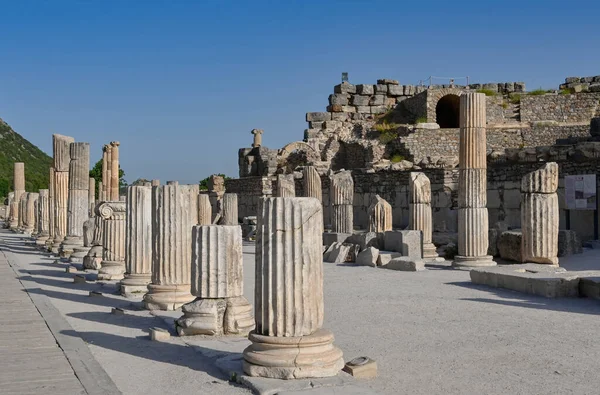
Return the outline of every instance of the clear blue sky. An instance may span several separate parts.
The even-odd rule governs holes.
[[[324,111],[328,97],[343,71],[348,71],[352,83],[375,83],[377,78],[394,78],[405,84],[414,84],[430,75],[455,77],[470,76],[472,82],[525,81],[529,89],[557,87],[567,75],[600,75],[599,27],[600,1],[319,1],[115,0],[61,1],[1,0],[0,5],[1,24],[0,53],[0,116],[28,140],[51,154],[51,133],[62,133],[92,144],[92,163],[101,158],[101,145],[115,139],[121,141],[121,165],[129,182],[141,177],[192,183],[218,171],[237,178],[237,149],[251,145],[251,128],[264,128],[263,145],[276,149],[303,137],[305,111]]]

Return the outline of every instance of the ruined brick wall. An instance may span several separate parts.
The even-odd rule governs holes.
[[[238,194],[238,215],[240,219],[249,216],[256,216],[258,211],[258,205],[261,197],[268,197],[272,196],[272,177],[245,177],[238,179],[229,179],[225,181],[225,188],[227,193],[234,193]]]
[[[576,123],[587,122],[598,112],[600,101],[600,93],[579,93],[575,94],[556,94],[534,95],[523,95],[521,98],[521,121],[526,122],[545,121],[568,122]]]

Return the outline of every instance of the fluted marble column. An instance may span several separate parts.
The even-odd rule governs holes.
[[[369,232],[383,232],[392,230],[392,221],[393,217],[391,205],[384,199],[377,194],[374,201],[370,206],[368,210],[369,214],[369,220],[368,225]]]
[[[330,196],[331,218],[331,231],[337,233],[353,233],[353,213],[354,183],[350,171],[341,171],[330,176]]]
[[[223,216],[220,222],[221,225],[239,225],[238,216],[238,199],[237,194],[233,193],[225,193],[222,198]]]
[[[242,238],[241,227],[237,225],[198,225],[193,228],[192,235],[192,257],[191,276],[192,294],[197,297],[194,301],[182,306],[183,315],[177,322],[177,328],[179,335],[218,335],[228,334],[247,335],[254,327],[254,318],[252,312],[252,306],[243,295],[243,271]]]
[[[25,227],[26,221],[26,211],[28,195],[28,192],[25,192],[20,195],[18,209],[18,224],[17,228],[19,232],[23,232]]]
[[[99,200],[96,204],[94,211],[95,215],[94,216],[93,229],[90,230],[93,234],[91,242],[91,247],[87,254],[83,259],[83,268],[98,270],[101,266],[103,255],[103,228],[104,222],[103,217],[98,214],[100,206],[103,202]]]
[[[36,245],[44,246],[49,237],[49,219],[50,215],[49,204],[49,189],[39,189],[38,208],[38,226],[39,230],[38,235],[36,239]]]
[[[453,266],[495,266],[491,256],[487,255],[488,245],[488,211],[486,207],[487,199],[487,180],[486,129],[486,95],[481,93],[465,93],[460,96],[459,176],[458,217],[458,254],[453,262]]]
[[[25,234],[32,235],[35,229],[35,221],[36,217],[35,212],[35,203],[39,197],[39,193],[30,192],[26,194],[27,198],[25,201],[24,215],[23,226],[23,231]]]
[[[521,185],[521,224],[522,230],[521,249],[523,262],[530,262],[543,264],[558,265],[559,202],[557,193],[559,169],[557,163],[552,162],[546,164],[538,170],[530,173],[523,177]]]
[[[45,246],[51,249],[54,242],[55,230],[55,172],[54,167],[50,167],[49,171],[48,206],[49,215],[48,226],[48,231],[49,235],[46,241]]]
[[[296,197],[295,190],[295,183],[293,174],[286,174],[288,175],[281,174],[277,174],[277,197]]]
[[[322,203],[322,189],[321,178],[318,172],[314,166],[306,166],[303,170],[303,181],[304,197],[312,197],[317,199]]]
[[[434,259],[438,257],[435,246],[432,242],[432,233],[433,229],[432,222],[431,191],[430,180],[424,173],[418,172],[411,172],[409,182],[409,225],[408,229],[413,230],[419,230],[422,232],[423,248],[423,259]]]
[[[212,208],[208,194],[199,193],[198,210],[198,225],[210,225],[212,218]]]
[[[22,194],[25,193],[25,181],[24,162],[15,162],[13,170],[13,184],[14,198],[13,200],[16,204],[13,205],[13,216],[10,220],[10,228],[15,229],[19,226],[19,207],[18,205]]]
[[[125,236],[126,206],[125,202],[115,201],[110,202],[104,202],[99,205],[96,214],[103,218],[103,257],[100,269],[98,273],[98,279],[105,280],[118,280],[122,279],[125,272]]]
[[[110,183],[110,201],[119,201],[119,147],[120,143],[118,141],[114,141],[110,143],[111,147],[111,159],[110,166],[111,164]]]
[[[15,192],[9,192],[7,198],[7,211],[8,209],[7,217],[7,221],[5,222],[5,226],[6,228],[10,228],[10,224],[12,219],[14,215],[13,211],[14,193]]]
[[[148,292],[144,297],[144,307],[150,310],[174,310],[186,303],[190,302],[195,299],[191,294],[191,257],[192,227],[198,223],[198,201],[199,189],[198,185],[180,185],[176,182],[168,182],[167,185],[152,187],[152,283],[148,285]]]
[[[126,244],[125,263],[126,270],[125,277],[121,282],[121,294],[127,297],[142,296],[147,292],[147,287],[152,278],[152,188],[148,182],[143,185],[127,187],[126,211],[127,213],[125,243]]]
[[[89,143],[75,142],[70,145],[69,185],[68,200],[67,223],[67,235],[61,246],[61,256],[68,257],[72,255],[76,246],[83,247],[83,224],[89,217],[89,147]],[[78,249],[78,262],[81,262],[83,258],[87,253],[88,249],[83,250]]]
[[[55,172],[54,194],[55,200],[55,228],[54,243],[52,247],[52,252],[57,254],[61,244],[64,240],[67,234],[67,222],[68,202],[69,180],[70,150],[70,144],[75,141],[72,137],[54,134],[53,139],[54,166]]]
[[[285,379],[335,376],[344,365],[341,351],[333,345],[334,336],[331,332],[322,328],[324,314],[323,295],[322,240],[322,208],[320,202],[313,198],[264,198],[259,206],[256,246],[255,290],[255,307],[256,329],[250,333],[249,338],[252,344],[244,350],[243,371],[249,375]]]
[[[88,196],[88,209],[89,217],[93,217],[95,215],[94,212],[95,204],[96,200],[95,196],[96,192],[96,183],[94,178],[93,177],[89,177]]]
[[[107,190],[110,184],[109,177],[109,160],[108,155],[109,149],[109,145],[104,145],[102,149],[102,179],[101,183],[102,187],[99,190],[99,201],[105,201],[109,200]]]

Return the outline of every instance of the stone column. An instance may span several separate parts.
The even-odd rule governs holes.
[[[23,231],[25,234],[32,235],[35,229],[35,203],[39,197],[39,193],[33,193],[31,192],[26,194],[27,197],[25,201],[24,215],[23,226]]]
[[[110,188],[111,186],[110,195],[110,201],[119,201],[119,147],[120,143],[118,141],[114,141],[110,143],[111,147],[111,171]]]
[[[48,230],[49,236],[45,244],[47,248],[51,248],[54,242],[55,228],[55,171],[53,167],[50,167],[49,172],[49,176],[48,209],[49,213]]]
[[[369,214],[369,224],[368,228],[369,232],[378,232],[380,233],[392,230],[392,221],[393,217],[391,205],[384,199],[377,194],[374,201],[370,206],[368,210]]]
[[[341,351],[333,345],[334,336],[331,332],[322,328],[324,314],[323,291],[322,236],[322,206],[316,198],[267,198],[262,200],[259,210],[256,245],[255,288],[255,309],[256,329],[248,336],[252,344],[244,350],[243,370],[247,375],[284,379],[335,376],[344,365]]]
[[[105,145],[106,153],[106,179],[104,185],[103,183],[105,192],[103,201],[110,201],[111,199],[112,168],[112,146],[109,144]]]
[[[213,214],[212,223],[219,223],[223,214],[222,209],[222,198],[225,192],[224,177],[217,175],[211,175],[209,178],[208,186],[210,202],[213,209]]]
[[[109,151],[108,145],[104,145],[102,149],[103,154],[102,155],[102,179],[101,183],[102,187],[99,190],[99,201],[106,201],[107,197],[106,188],[110,183],[108,179],[109,175],[108,170],[108,149]]]
[[[126,297],[141,296],[147,292],[147,286],[151,282],[152,274],[152,188],[148,182],[143,185],[127,187],[126,211],[127,215],[125,238],[125,266],[126,268],[125,277],[121,282],[121,294]]]
[[[38,213],[39,220],[38,225],[39,231],[38,235],[36,239],[36,245],[44,246],[49,237],[49,219],[50,215],[49,204],[49,189],[39,189],[38,208],[39,215]]]
[[[152,283],[148,285],[148,292],[144,297],[144,305],[147,310],[174,310],[186,303],[190,302],[195,299],[191,294],[191,261],[192,227],[198,223],[198,201],[199,189],[198,185],[180,185],[176,182],[168,182],[167,185],[152,187]]]
[[[88,193],[88,211],[89,217],[93,217],[95,214],[94,215],[94,210],[96,198],[95,199],[96,190],[95,179],[92,177],[89,178]]]
[[[98,182],[98,197],[97,201],[105,201],[104,196],[104,189],[103,191],[104,186],[102,181]],[[96,202],[92,211],[94,214],[90,216],[95,216],[95,208]]]
[[[54,194],[55,200],[55,232],[52,249],[52,253],[58,253],[59,247],[64,240],[67,234],[67,220],[68,202],[70,153],[70,145],[75,140],[71,137],[54,134],[53,139],[54,166],[55,172]]]
[[[19,215],[18,203],[19,203],[21,195],[25,192],[25,183],[24,162],[15,162],[13,172],[13,189],[14,193],[13,208],[13,216],[10,220],[10,228],[14,229],[18,227],[19,219],[18,215]]]
[[[277,177],[277,197],[296,197],[295,190],[295,183],[293,174],[284,175],[280,173]]]
[[[252,306],[243,295],[243,270],[242,237],[240,225],[229,226],[225,225],[200,225],[193,227],[192,235],[192,261],[191,274],[192,294],[197,297],[194,301],[182,306],[183,315],[177,322],[177,330],[179,335],[221,335],[226,334],[247,335],[255,326],[252,310]]]
[[[212,209],[209,196],[203,193],[199,193],[198,212],[198,225],[210,225],[212,218]]]
[[[17,219],[18,217],[18,224],[17,228],[19,232],[23,232],[26,224],[26,211],[28,195],[28,192],[25,192],[21,194],[19,199],[18,214]]]
[[[409,230],[419,230],[422,232],[423,248],[423,257],[425,260],[439,258],[435,246],[432,242],[432,220],[431,197],[431,190],[430,181],[424,173],[418,172],[411,172],[409,182]]]
[[[93,229],[90,230],[92,233],[91,247],[87,254],[83,259],[83,268],[97,270],[101,268],[103,253],[103,229],[104,221],[102,216],[98,215],[99,209],[103,202],[98,201],[94,210],[94,216]]]
[[[330,191],[331,213],[331,231],[335,233],[353,233],[353,211],[354,183],[350,171],[342,171],[330,176]]]
[[[222,201],[223,215],[220,222],[221,225],[239,225],[238,216],[238,203],[237,194],[233,193],[225,193],[223,196]]]
[[[314,166],[306,166],[303,170],[304,197],[310,197],[317,198],[322,203],[322,189],[321,178],[318,172]]]
[[[530,173],[523,177],[521,185],[521,220],[522,234],[521,243],[522,261],[544,264],[558,265],[559,206],[557,193],[559,169],[557,163],[551,162],[546,164],[538,170]]]
[[[111,202],[103,202],[98,206],[96,214],[102,217],[103,221],[103,257],[100,269],[98,273],[98,279],[103,280],[118,280],[123,279],[123,275],[125,271],[125,236],[126,206],[125,202],[119,202],[113,201]]]
[[[7,208],[8,212],[4,227],[9,228],[10,228],[10,223],[14,215],[13,211],[14,193],[15,192],[10,192],[8,193],[7,202]]]
[[[486,96],[481,93],[465,93],[460,96],[460,124],[459,147],[458,241],[458,254],[453,262],[453,266],[495,266],[491,256],[487,255],[488,245],[488,212],[486,206],[487,200],[486,191],[487,187],[486,122]]]
[[[253,142],[252,147],[255,148],[260,147],[262,144],[262,135],[264,131],[259,129],[253,129],[251,132],[252,135],[253,133]]]
[[[61,246],[61,256],[66,257],[70,257],[73,253],[75,247],[83,247],[83,224],[89,217],[89,151],[90,143],[76,142],[70,145],[69,185],[68,200],[67,223],[67,234]],[[89,249],[81,250],[80,248],[78,262],[81,262]]]

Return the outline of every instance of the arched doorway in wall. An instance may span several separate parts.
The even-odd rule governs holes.
[[[436,122],[439,124],[440,128],[459,128],[459,111],[460,103],[459,96],[454,94],[447,94],[441,98],[438,102],[436,106]]]

